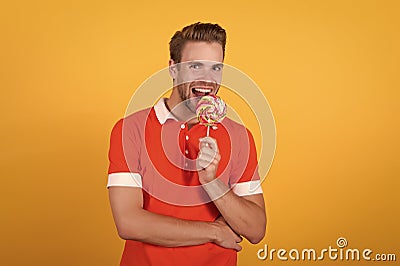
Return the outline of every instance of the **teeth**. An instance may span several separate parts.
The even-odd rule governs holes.
[[[210,93],[211,91],[211,89],[206,89],[198,88],[194,88],[195,91],[203,93]]]

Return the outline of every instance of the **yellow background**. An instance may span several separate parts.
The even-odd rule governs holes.
[[[346,237],[350,248],[369,248],[376,252],[397,254],[397,264],[400,259],[399,199],[399,95],[400,1],[314,1],[158,1],[115,1],[10,1],[1,5],[0,18],[1,137],[1,229],[0,265],[118,265],[123,243],[117,236],[108,203],[106,184],[108,162],[107,155],[110,130],[115,122],[122,116],[135,89],[149,76],[167,65],[169,39],[176,30],[192,22],[205,21],[220,23],[228,32],[226,62],[244,71],[261,87],[273,110],[277,129],[277,149],[272,167],[263,185],[268,213],[267,236],[255,247],[244,242],[244,250],[239,253],[239,265],[285,265],[302,263],[257,260],[256,252],[266,244],[273,248],[314,248],[318,250],[333,246],[339,236]],[[314,265],[337,265],[326,259]],[[365,265],[365,262],[342,263],[348,265]]]

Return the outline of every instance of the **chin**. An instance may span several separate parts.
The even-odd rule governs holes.
[[[194,97],[192,97],[188,99],[185,102],[185,104],[187,107],[191,112],[196,113],[196,110],[197,104],[199,100]]]

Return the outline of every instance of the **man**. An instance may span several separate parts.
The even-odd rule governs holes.
[[[216,24],[202,23],[194,23],[175,33],[170,42],[170,54],[169,69],[173,82],[173,89],[169,99],[162,99],[153,107],[137,112],[118,121],[112,130],[109,155],[110,162],[108,185],[110,202],[115,223],[120,237],[126,241],[120,265],[237,265],[237,252],[241,250],[241,235],[253,243],[258,243],[264,237],[266,224],[264,201],[261,188],[252,191],[249,187],[260,183],[255,145],[251,133],[244,127],[227,118],[210,130],[210,136],[206,137],[206,126],[198,124],[195,114],[196,104],[201,96],[217,94],[221,80],[226,39],[226,31]]]

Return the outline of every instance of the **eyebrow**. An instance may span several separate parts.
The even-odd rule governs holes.
[[[218,67],[223,68],[224,64],[222,63],[217,63],[219,64],[214,64],[213,67]]]
[[[193,60],[193,61],[188,62],[191,64],[197,64],[203,66],[204,64],[200,61]]]
[[[200,61],[194,60],[188,62],[191,64],[196,64],[200,66],[204,66],[206,64],[202,63],[205,60],[198,60]],[[218,64],[213,64],[212,67],[216,67],[223,68],[224,66],[224,64],[222,63],[216,63]]]

